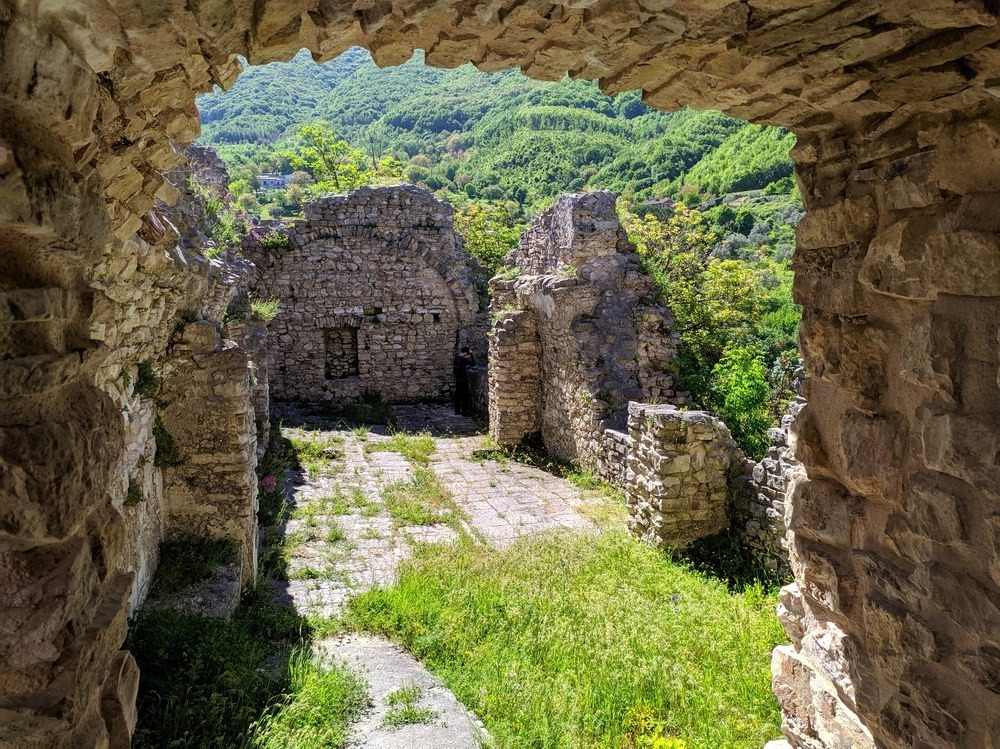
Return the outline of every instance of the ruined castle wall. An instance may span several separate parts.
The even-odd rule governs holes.
[[[504,264],[521,273],[513,279],[495,278],[491,282],[494,329],[490,352],[491,433],[498,444],[512,444],[537,430],[551,455],[593,467],[602,459],[604,429],[615,423],[624,425],[629,401],[654,398],[671,400],[677,397],[672,378],[665,370],[677,347],[670,312],[657,303],[650,280],[643,275],[633,250],[617,220],[614,194],[600,192],[561,196],[552,207],[535,220]],[[537,371],[540,385],[534,400],[524,400],[522,383],[535,379]],[[537,336],[537,344],[529,342],[529,336]]]
[[[256,430],[256,455],[258,460],[264,455],[270,439],[270,396],[268,350],[268,331],[265,322],[257,320],[244,320],[227,322],[227,335],[238,344],[250,359],[252,389],[251,394]]]
[[[279,314],[269,325],[269,379],[273,397],[294,400],[350,400],[371,390],[393,403],[448,396],[453,386],[452,359],[458,345],[471,337],[477,304],[468,255],[453,229],[453,211],[421,188],[401,186],[357,190],[348,195],[321,199],[306,206],[306,221],[290,230],[291,248],[261,263],[253,292],[256,297],[279,299]]]
[[[217,323],[203,321],[187,324],[179,333],[165,367],[162,395],[165,405],[160,414],[161,437],[157,448],[167,455],[166,445],[171,442],[176,456],[164,470],[164,521],[166,538],[222,539],[231,541],[240,561],[243,583],[251,582],[256,575],[257,549],[257,481],[255,473],[257,447],[249,356],[235,342],[221,339]]]
[[[729,527],[729,471],[743,462],[743,456],[724,424],[704,411],[680,411],[674,406],[633,403],[629,405],[628,434],[630,445],[627,461],[626,495],[629,512],[628,526],[633,535],[648,543],[665,548],[684,546],[694,540],[721,532]]]

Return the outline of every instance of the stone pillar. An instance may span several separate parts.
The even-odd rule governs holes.
[[[980,749],[1000,742],[1000,443],[1000,200],[1000,106],[953,116],[892,117],[852,137],[801,136],[793,153],[808,214],[799,226],[794,264],[796,300],[804,306],[801,340],[808,404],[796,419],[797,453],[808,475],[793,486],[786,509],[794,584],[783,591],[780,614],[793,644],[774,651],[774,687],[784,711],[783,729],[794,747],[964,747]]]
[[[742,460],[742,454],[723,423],[704,411],[680,411],[673,405],[629,403],[628,423],[630,443],[625,487],[629,513],[628,526],[633,535],[648,543],[665,548],[683,546],[697,539],[721,532],[729,527],[727,470],[733,462]]]
[[[229,335],[244,351],[249,356],[252,369],[252,387],[251,398],[253,406],[257,437],[256,442],[256,455],[258,460],[264,456],[270,438],[269,385],[268,351],[267,347],[268,333],[265,322],[257,320],[232,321],[227,325]]]
[[[235,342],[221,339],[216,322],[201,321],[187,324],[180,333],[181,342],[175,344],[165,367],[162,397],[166,404],[162,411],[157,439],[157,460],[164,469],[165,534],[167,538],[192,537],[231,540],[239,554],[243,584],[252,581],[256,573],[257,541],[257,523],[256,436],[251,398],[251,372],[247,355]]]

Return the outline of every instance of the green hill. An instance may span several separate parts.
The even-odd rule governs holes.
[[[563,192],[588,188],[607,188],[642,199],[695,195],[716,196],[735,191],[763,189],[792,173],[788,152],[795,139],[788,131],[743,123],[712,111],[659,112],[645,107],[636,92],[606,98],[592,83],[566,79],[557,83],[533,81],[514,71],[487,75],[468,65],[450,71],[426,67],[420,53],[403,65],[386,69],[376,67],[365,50],[353,49],[327,64],[317,66],[304,51],[291,61],[252,68],[243,74],[230,91],[203,95],[198,101],[203,123],[202,143],[213,145],[236,172],[247,178],[264,169],[289,169],[280,156],[282,144],[293,136],[294,125],[315,121],[325,121],[333,131],[357,148],[375,147],[419,168],[406,175],[432,187],[476,199],[511,200],[522,206],[531,206]],[[788,179],[773,192],[789,192]]]

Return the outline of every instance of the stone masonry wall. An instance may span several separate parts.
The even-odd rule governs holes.
[[[626,494],[629,512],[628,526],[633,535],[648,543],[666,548],[683,546],[694,540],[721,532],[729,527],[729,470],[743,463],[743,456],[724,424],[704,411],[679,411],[675,406],[632,403],[629,407],[628,430],[630,445],[627,462]]]
[[[270,439],[270,397],[268,351],[267,343],[268,335],[266,324],[258,320],[228,321],[227,330],[229,337],[237,343],[250,359],[252,388],[251,394],[256,430],[256,455],[258,460],[264,455]]]
[[[672,377],[667,370],[677,344],[671,314],[656,302],[651,280],[644,276],[615,214],[615,196],[607,191],[561,196],[524,234],[518,247],[505,260],[505,266],[521,273],[509,280],[499,276],[491,281],[494,332],[490,344],[490,432],[499,444],[514,444],[533,432],[539,432],[548,451],[557,457],[595,467],[603,452],[603,430],[614,423],[624,425],[628,401],[650,399],[678,400]]]
[[[453,385],[452,360],[458,345],[471,337],[478,304],[467,251],[453,229],[453,210],[423,189],[405,185],[391,188],[362,188],[344,196],[325,198],[306,205],[306,220],[290,230],[291,250],[276,252],[260,261],[253,294],[259,298],[278,298],[279,314],[269,325],[269,378],[273,397],[294,400],[350,400],[370,390],[393,402],[447,397]]]
[[[536,79],[595,79],[607,94],[640,89],[649,106],[719,108],[731,116],[793,128],[799,141],[793,156],[807,215],[798,228],[795,293],[805,318],[801,334],[807,404],[795,422],[796,451],[807,477],[794,482],[785,508],[796,587],[786,589],[781,613],[793,644],[777,649],[773,665],[786,736],[793,747],[984,748],[1000,738],[997,641],[1000,589],[1000,509],[996,455],[1000,421],[998,245],[1000,27],[994,2],[935,0],[888,3],[769,0],[604,4],[531,0],[483,4],[437,0],[325,3],[297,0],[176,4],[73,2],[0,4],[0,500],[0,743],[29,747],[125,746],[118,718],[128,713],[134,664],[121,652],[134,570],[122,504],[145,450],[125,442],[142,433],[143,407],[121,377],[146,360],[161,365],[177,309],[194,309],[210,266],[179,250],[160,211],[179,197],[164,175],[184,157],[172,144],[197,138],[196,93],[233,83],[244,58],[253,64],[289,59],[303,47],[325,62],[355,44],[371,49],[379,65],[400,64],[421,48],[429,65],[451,68],[472,60],[483,70],[520,69]]]
[[[181,463],[164,469],[164,497],[165,533],[167,538],[225,539],[231,541],[240,561],[243,584],[252,581],[256,575],[257,552],[257,522],[256,437],[249,356],[235,342],[221,340],[217,323],[203,321],[187,324],[179,333],[166,365],[162,393],[165,404],[160,417],[161,427],[175,444]]]

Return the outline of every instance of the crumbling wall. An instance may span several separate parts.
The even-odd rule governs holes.
[[[628,528],[637,538],[663,548],[680,547],[700,538],[720,533],[729,527],[729,470],[742,467],[743,456],[724,424],[704,411],[679,411],[675,406],[634,403],[629,405],[628,434],[630,445],[627,461],[626,495],[629,512]]]
[[[256,430],[256,455],[259,460],[263,456],[270,439],[270,397],[268,351],[268,331],[265,321],[251,319],[245,320],[232,320],[228,322],[226,328],[228,336],[237,343],[250,359],[252,389],[251,394]]]
[[[240,562],[243,583],[252,581],[256,573],[257,549],[257,526],[256,433],[251,395],[251,369],[248,354],[234,342],[221,339],[217,322],[203,321],[186,324],[178,333],[164,370],[162,397],[165,404],[158,421],[157,450],[164,469],[164,520],[166,538],[221,539],[231,541]]]
[[[651,281],[642,273],[636,256],[616,218],[614,194],[597,192],[562,196],[524,234],[517,249],[504,260],[507,268],[520,274],[510,280],[501,275],[491,281],[491,308],[495,330],[490,342],[490,400],[491,434],[498,444],[514,444],[533,432],[539,432],[548,451],[556,457],[594,467],[603,455],[603,431],[612,424],[624,424],[629,400],[679,400],[668,365],[674,355],[677,341],[669,311],[657,303]]]
[[[795,398],[779,426],[768,430],[770,446],[762,460],[749,466],[749,472],[732,485],[732,523],[739,532],[743,545],[777,577],[790,578],[787,535],[785,520],[786,499],[794,478],[802,472],[802,466],[794,456],[789,434],[795,415],[806,405],[803,399]]]
[[[311,401],[356,399],[366,392],[378,393],[391,403],[449,396],[453,385],[452,360],[457,346],[471,338],[478,305],[468,254],[453,227],[453,211],[424,189],[406,185],[376,189],[364,188],[307,204],[305,221],[290,230],[290,250],[279,249],[260,260],[252,293],[259,298],[279,299],[279,315],[270,323],[269,372],[271,391],[275,398]]]

